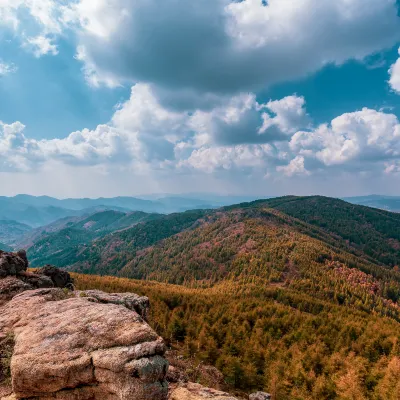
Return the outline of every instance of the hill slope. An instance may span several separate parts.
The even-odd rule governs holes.
[[[35,266],[47,264],[55,264],[59,266],[64,266],[68,265],[75,260],[84,249],[88,245],[94,240],[107,234],[114,231],[119,231],[145,221],[149,221],[157,219],[162,215],[158,214],[149,214],[141,212],[124,213],[116,211],[103,211],[84,218],[68,218],[53,224],[48,229],[44,229],[41,233],[37,231],[35,236],[26,238],[27,241],[32,240],[34,244],[28,247],[28,255],[31,261],[31,266]]]
[[[260,279],[252,282],[234,281],[224,281],[210,288],[191,288],[154,282],[74,274],[77,287],[82,290],[94,288],[111,292],[132,292],[148,296],[151,303],[150,323],[157,332],[184,357],[196,360],[196,365],[212,364],[221,370],[227,383],[245,391],[266,390],[277,400],[309,399],[314,400],[348,400],[398,400],[400,391],[400,370],[399,323],[392,319],[346,305],[315,298],[312,293],[296,288],[267,285]]]
[[[286,197],[278,199],[241,204],[217,210],[197,211],[168,215],[104,237],[94,241],[71,259],[69,269],[87,273],[119,276],[193,286],[209,286],[227,279],[247,281],[262,279],[264,283],[312,292],[316,297],[337,303],[353,304],[361,309],[378,311],[384,315],[399,317],[397,303],[400,297],[400,276],[397,265],[400,260],[399,232],[400,215],[354,205],[338,200],[320,197],[308,197],[304,198]]]
[[[258,243],[268,243],[268,230],[274,227],[279,230],[284,229],[303,234],[310,238],[318,239],[326,245],[335,246],[337,251],[344,251],[362,258],[374,264],[394,267],[400,263],[400,214],[354,205],[340,200],[321,197],[284,197],[275,199],[264,200],[227,207],[217,210],[202,210],[164,216],[155,223],[149,222],[125,231],[107,236],[93,244],[80,254],[78,261],[72,268],[87,272],[115,273],[136,259],[138,250],[142,250],[141,254],[147,254],[153,248],[145,249],[154,245],[164,247],[159,253],[165,254],[165,247],[174,242],[175,254],[180,255],[180,248],[192,248],[195,239],[197,246],[203,241],[204,245],[196,250],[204,255],[210,246],[207,242],[214,240],[214,236],[218,233],[220,237],[220,242],[231,243],[231,252],[237,253],[246,240],[255,240],[253,236],[258,234],[254,229],[248,231],[243,228],[257,224],[265,235],[258,239]],[[178,235],[166,243],[160,241],[176,235]],[[133,277],[143,278],[133,271]],[[230,232],[234,231],[238,229],[233,237]],[[127,266],[123,274],[127,276]],[[226,260],[221,260],[220,264],[224,264]]]
[[[26,234],[32,230],[30,226],[11,220],[0,220],[0,241],[8,244],[12,245],[22,236]]]

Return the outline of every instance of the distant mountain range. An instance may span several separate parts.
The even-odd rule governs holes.
[[[396,212],[400,212],[400,196],[394,196],[372,195],[368,195],[370,196],[349,197],[342,199],[349,202],[355,204],[382,209],[389,211]]]
[[[139,211],[151,213],[165,213],[180,212],[192,209],[201,209],[214,208],[239,202],[254,200],[256,197],[218,196],[205,195],[205,198],[201,198],[173,196],[167,196],[151,199],[147,199],[132,197],[125,197],[103,198],[92,199],[88,198],[68,199],[58,199],[46,196],[34,196],[21,194],[13,197],[0,197],[0,220],[11,220],[28,225],[33,228],[46,225],[59,219],[66,217],[87,215],[98,211],[109,210],[113,210],[125,212],[132,211]]]
[[[247,196],[224,196],[209,194],[195,193],[182,196],[166,194],[151,195],[142,197],[121,197],[92,199],[88,198],[80,198],[58,199],[46,196],[19,195],[12,197],[0,197],[0,243],[14,247],[18,246],[29,247],[44,233],[48,234],[57,231],[97,213],[101,213],[105,211],[115,211],[117,215],[128,215],[133,212],[144,212],[150,214],[168,214],[187,211],[188,210],[213,209],[255,200],[255,197]],[[376,195],[371,196],[349,197],[342,200],[355,204],[382,209],[395,212],[400,212],[400,197]],[[108,232],[113,231],[110,226]]]
[[[167,214],[175,212],[181,212],[192,209],[207,209],[216,208],[242,201],[247,201],[255,198],[247,197],[206,195],[202,198],[197,198],[191,194],[186,197],[171,195],[155,195],[150,198],[122,197],[89,199],[91,198],[65,199],[58,199],[47,196],[34,196],[21,194],[13,197],[0,196],[0,242],[14,246],[18,243],[25,246],[33,241],[31,239],[43,231],[42,227],[46,227],[45,231],[53,231],[64,224],[76,221],[102,211],[117,211],[121,213],[129,213],[136,211],[150,213]],[[30,235],[25,235],[28,231],[32,231]]]

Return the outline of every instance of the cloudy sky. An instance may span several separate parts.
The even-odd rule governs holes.
[[[215,192],[223,194],[278,195],[285,194],[321,194],[339,196],[377,193],[400,195],[400,12],[396,0],[52,0],[0,0],[0,195],[27,193],[67,197],[131,195],[155,193]]]

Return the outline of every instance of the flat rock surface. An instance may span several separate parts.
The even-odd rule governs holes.
[[[172,386],[169,397],[169,400],[203,400],[207,399],[214,400],[238,400],[237,398],[230,395],[226,393],[213,389],[205,387],[199,384],[189,382],[175,387],[174,389]]]
[[[91,399],[118,400],[132,399],[141,400],[165,400],[167,396],[167,385],[165,379],[168,364],[163,356],[165,349],[162,339],[156,334],[136,311],[132,305],[131,310],[124,305],[127,301],[126,295],[117,300],[119,295],[98,294],[91,293],[88,298],[77,292],[71,292],[61,289],[52,288],[28,291],[18,295],[2,307],[0,315],[0,333],[14,335],[15,345],[11,361],[12,381],[14,393],[17,398],[27,398],[71,400],[87,400]],[[135,295],[136,303],[148,304],[148,300]],[[113,301],[107,302],[109,296]]]

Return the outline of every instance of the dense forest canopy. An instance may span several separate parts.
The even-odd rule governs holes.
[[[82,290],[96,288],[111,292],[133,292],[148,296],[151,302],[150,324],[166,339],[168,345],[178,348],[183,356],[192,358],[198,363],[213,364],[221,370],[228,384],[243,391],[265,390],[273,395],[273,400],[316,399],[362,400],[367,399],[398,400],[400,391],[400,341],[399,324],[395,319],[382,316],[385,312],[368,310],[357,295],[354,303],[351,299],[351,291],[348,287],[334,300],[317,299],[309,289],[276,286],[255,278],[251,281],[237,281],[227,280],[208,288],[198,288],[147,281],[74,274],[77,287]]]

